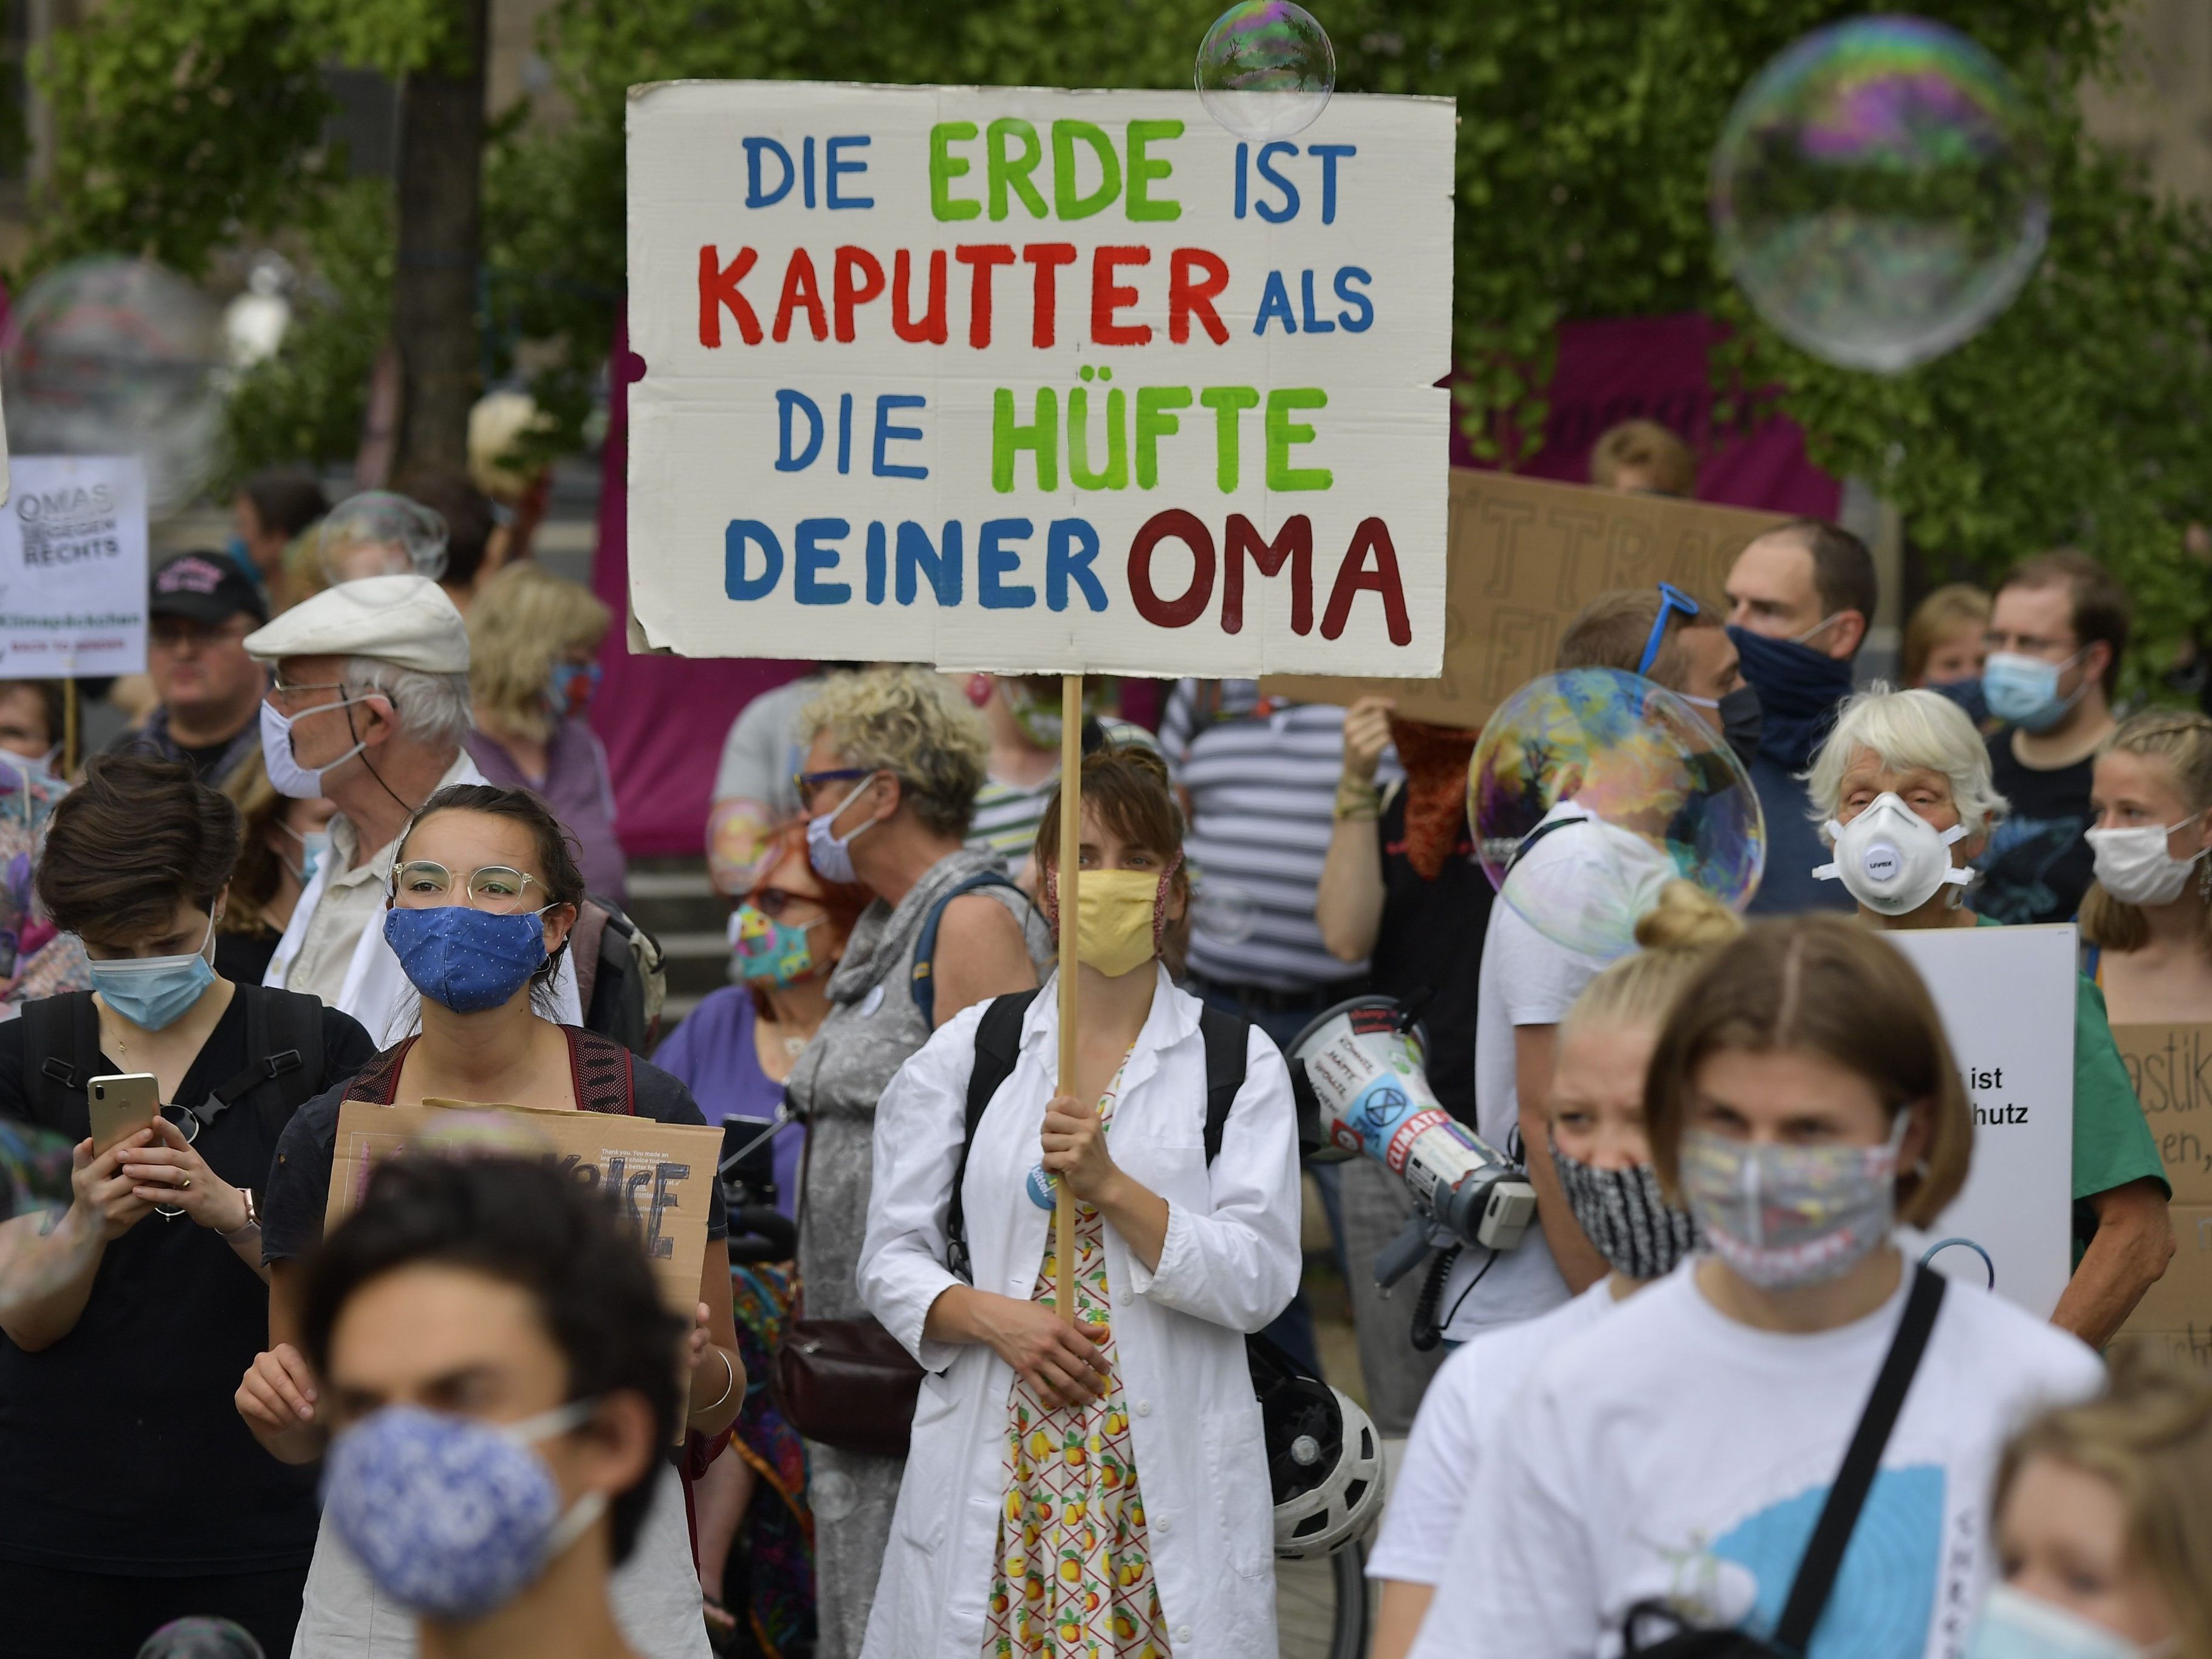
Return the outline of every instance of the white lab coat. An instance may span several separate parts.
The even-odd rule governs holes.
[[[362,932],[335,1006],[356,1019],[380,1047],[387,1047],[419,1027],[419,1008],[414,990],[385,937],[380,913]],[[320,860],[301,896],[272,957],[263,983],[281,988],[301,945],[332,864],[327,858]],[[572,955],[564,951],[550,988],[555,1005],[550,1017],[562,1024],[580,1025],[583,1020]],[[456,784],[483,784],[488,782],[464,750],[441,781],[440,788]],[[364,858],[374,859],[376,852],[364,848]]]
[[[1243,1340],[1279,1314],[1295,1291],[1301,1265],[1299,1174],[1289,1076],[1273,1042],[1255,1026],[1248,1042],[1248,1073],[1210,1169],[1202,1146],[1206,1091],[1199,1000],[1176,989],[1162,969],[1152,1007],[1127,1063],[1109,1137],[1115,1163],[1170,1204],[1170,1224],[1158,1269],[1147,1271],[1109,1224],[1103,1231],[1118,1358],[1158,1590],[1176,1659],[1276,1659],[1272,1500],[1261,1427]],[[981,1005],[950,1020],[897,1073],[877,1108],[872,1196],[857,1279],[866,1305],[925,1369],[906,1468],[862,1659],[972,1659],[980,1651],[1003,1497],[1011,1368],[987,1346],[942,1344],[922,1336],[927,1309],[956,1279],[945,1268],[945,1226]],[[1049,984],[1025,1014],[1017,1066],[976,1129],[963,1189],[975,1285],[1022,1299],[1032,1294],[1051,1219],[1024,1194],[1057,1063],[1057,1000]]]

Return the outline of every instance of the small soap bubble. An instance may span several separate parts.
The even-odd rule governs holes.
[[[1309,127],[1326,108],[1336,81],[1333,45],[1316,18],[1291,0],[1242,0],[1219,16],[1206,32],[1196,60],[1193,80],[1205,107],[1219,125],[1240,138],[1261,142],[1285,137]]]
[[[1250,891],[1236,884],[1209,876],[1201,876],[1194,898],[1192,920],[1194,928],[1223,945],[1241,944],[1251,937],[1257,921],[1257,903]]]
[[[1895,374],[1945,353],[1972,337],[2010,304],[2039,260],[2049,225],[2046,169],[2027,100],[2002,65],[1972,39],[1921,18],[1872,15],[1844,21],[1805,36],[1771,61],[1745,88],[1729,116],[1712,161],[1710,209],[1721,258],[1759,316],[1802,350],[1839,367]]]
[[[1739,758],[1690,705],[1649,680],[1611,668],[1586,668],[1547,674],[1521,688],[1492,714],[1469,761],[1468,809],[1481,867],[1512,909],[1548,938],[1577,952],[1609,960],[1634,949],[1634,927],[1670,879],[1686,878],[1737,910],[1750,902],[1763,873],[1765,839],[1760,804]],[[1591,821],[1546,833],[1565,854],[1514,863],[1516,852],[1556,811],[1568,805]]]
[[[414,574],[436,580],[443,575],[447,564],[447,527],[441,514],[390,490],[368,490],[343,500],[313,528],[316,558],[325,581],[331,586],[374,575]]]
[[[172,1621],[155,1632],[137,1650],[137,1659],[264,1659],[264,1650],[250,1632],[229,1620],[210,1617],[189,1617]]]

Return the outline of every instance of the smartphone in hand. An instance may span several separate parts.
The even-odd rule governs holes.
[[[150,1126],[160,1109],[158,1079],[153,1073],[108,1074],[88,1080],[88,1104],[95,1157],[136,1132]]]

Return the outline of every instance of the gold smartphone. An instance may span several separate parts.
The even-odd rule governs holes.
[[[88,1107],[95,1157],[137,1131],[150,1126],[160,1109],[158,1079],[154,1073],[106,1074],[88,1080]]]

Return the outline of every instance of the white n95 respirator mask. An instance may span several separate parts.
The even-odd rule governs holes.
[[[1846,824],[1831,819],[1826,828],[1833,845],[1834,860],[1811,872],[1816,879],[1839,879],[1855,899],[1879,915],[1902,915],[1921,908],[1947,883],[1963,887],[1973,878],[1972,869],[1953,867],[1948,848],[1968,834],[1963,824],[1941,832],[1918,816],[1897,794],[1885,791]]]

